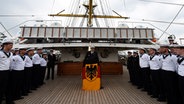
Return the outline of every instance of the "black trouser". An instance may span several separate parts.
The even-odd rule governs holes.
[[[45,77],[46,67],[41,66],[41,77],[40,84],[42,85],[44,82]]]
[[[134,73],[133,75],[136,77],[134,77],[135,83],[138,87],[143,87],[143,83],[142,72],[140,68],[141,67],[138,67],[134,68],[133,74]]]
[[[183,102],[180,104],[184,104],[184,77],[182,76],[178,76],[179,86],[179,90],[181,98],[181,102]]]
[[[148,91],[149,94],[151,91],[151,82],[150,73],[150,69],[148,68],[141,68],[141,69],[143,76],[143,86],[146,91]]]
[[[151,80],[152,84],[150,85],[152,85],[151,89],[152,87],[152,92],[153,96],[158,97],[159,97],[160,93],[160,83],[159,82],[161,78],[160,79],[160,75],[159,70],[151,70]]]
[[[32,76],[32,71],[33,67],[25,67],[24,74],[24,80],[25,78],[24,83],[24,89],[25,93],[28,93],[29,92],[31,88]]]
[[[178,104],[177,101],[177,95],[176,94],[177,90],[176,90],[178,85],[177,82],[176,78],[177,80],[176,73],[171,71],[162,70],[162,77],[165,91],[168,104]]]
[[[12,95],[14,100],[19,99],[21,97],[22,93],[22,90],[23,86],[22,88],[23,84],[24,72],[23,70],[20,71],[16,70],[12,70]]]
[[[52,71],[51,74],[52,79],[54,79],[54,69],[55,65],[52,65],[48,63],[47,74],[47,79],[50,79],[50,69]]]
[[[165,100],[166,98],[166,94],[164,84],[163,71],[161,68],[159,71],[160,82],[159,80],[160,89],[159,93],[160,91],[159,99],[161,100]]]
[[[128,70],[130,79],[130,82],[133,82],[133,70],[132,72],[133,68],[129,68]]]
[[[3,96],[5,96],[5,94],[7,90],[8,81],[9,77],[9,70],[5,71],[0,71],[0,104],[1,104]]]
[[[130,83],[131,81],[134,85],[135,84],[135,80],[134,69],[133,68],[129,68],[128,70],[130,79]]]
[[[34,64],[33,67],[32,73],[33,71],[32,75],[32,79],[33,89],[35,89],[39,87],[40,75],[41,75],[40,72],[41,74],[40,70],[41,70],[40,64],[36,64],[38,65]]]

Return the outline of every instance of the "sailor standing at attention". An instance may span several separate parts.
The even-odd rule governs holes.
[[[25,59],[26,48],[19,48],[19,54],[12,57],[11,62],[13,64],[12,67],[13,65],[12,72],[12,89],[13,99],[16,100],[22,99],[24,97],[20,97],[24,94],[23,89],[24,75]]]
[[[175,84],[177,79],[176,76],[177,62],[177,58],[176,56],[171,54],[169,51],[169,46],[167,45],[161,45],[160,48],[161,46],[160,50],[161,48],[161,53],[163,53],[161,59],[162,65],[161,72],[162,80],[163,82],[166,95],[167,103],[170,104],[178,104],[176,98],[176,86]]]
[[[160,70],[161,66],[160,57],[157,55],[156,54],[157,50],[154,48],[150,48],[149,51],[150,58],[149,63],[150,68],[151,72],[151,77],[152,81],[151,79],[152,85],[151,83],[152,87],[151,86],[152,90],[152,95],[151,97],[155,98],[159,98],[161,99],[163,95],[160,93],[160,84],[159,82],[161,78],[160,77]]]
[[[178,67],[177,71],[178,77],[179,92],[181,97],[181,104],[184,104],[184,45],[180,45],[180,49],[178,49],[177,53],[179,56],[177,61],[178,63]]]
[[[10,39],[6,38],[4,39],[3,39],[2,43],[2,47],[1,47],[2,49],[0,51],[0,104],[2,104],[2,99],[5,94],[7,91],[7,87],[9,80],[10,65],[12,54],[11,52],[10,52],[13,46],[13,41]],[[9,98],[9,95],[6,97],[6,103],[9,104],[14,104],[14,103],[11,99],[7,98],[8,96]]]
[[[32,58],[33,64],[33,75],[34,77],[33,82],[33,86],[34,86],[33,90],[37,90],[35,89],[37,88],[40,86],[39,83],[40,79],[39,79],[41,75],[41,69],[40,64],[42,56],[42,48],[37,48],[37,53],[34,54]]]
[[[42,55],[41,62],[40,61],[41,69],[41,77],[40,80],[41,78],[40,83],[42,86],[44,84],[45,74],[47,66],[47,53],[45,51]]]
[[[33,66],[32,57],[34,54],[34,48],[29,48],[28,50],[27,48],[27,53],[25,57],[25,81],[24,86],[25,84],[25,89],[24,89],[26,93],[29,93],[31,89],[32,85],[31,86],[32,82],[31,84],[32,80],[32,74]]]
[[[150,87],[151,85],[150,80],[151,82],[150,75],[149,62],[149,58],[150,58],[148,54],[147,54],[145,49],[144,48],[140,48],[139,51],[140,54],[139,61],[140,66],[142,74],[143,82],[143,87],[144,87],[143,91],[147,91],[150,96],[151,92],[151,88]]]

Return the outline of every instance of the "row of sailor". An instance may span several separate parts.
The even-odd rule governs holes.
[[[0,86],[1,84],[0,91],[0,104],[2,103],[4,95],[6,99],[6,104],[14,104],[14,100],[22,99],[23,97],[21,96],[24,96],[29,95],[27,94],[31,92],[31,90],[35,90],[39,87],[44,84],[44,79],[47,63],[46,59],[47,57],[47,53],[42,53],[42,48],[37,48],[37,53],[34,54],[34,49],[32,48],[26,49],[28,48],[19,48],[19,50],[14,50],[14,53],[11,52],[11,50],[13,46],[13,42],[11,39],[5,38],[2,42],[2,47],[0,53]]]
[[[143,49],[140,49],[140,56],[139,60],[140,64],[140,67],[143,72],[143,82],[144,89],[148,91],[148,94],[151,94],[153,98],[154,97],[158,97],[159,102],[160,101],[162,101],[166,98],[168,104],[184,104],[184,99],[183,95],[184,95],[183,89],[184,87],[182,84],[184,81],[181,80],[184,75],[184,71],[183,66],[181,63],[183,63],[183,58],[182,59],[181,61],[177,61],[182,57],[182,53],[184,53],[184,46],[180,45],[161,45],[159,51],[160,54],[157,55],[156,52],[157,52],[155,48],[150,48],[149,51],[149,55],[144,52],[147,50]]]
[[[155,98],[159,101],[167,101],[168,104],[184,104],[184,53],[184,46],[182,45],[161,45],[158,53],[156,48],[149,48],[149,54],[146,53],[146,49],[142,48],[139,49],[139,57],[138,61],[134,61],[134,60],[138,59],[134,56],[138,55],[138,52],[134,52],[135,55],[131,56],[129,51],[128,65],[128,69],[130,74],[130,81],[131,81],[133,85],[137,85],[138,87],[137,86],[138,89],[142,88],[142,91],[147,91],[148,95],[151,95],[151,97]],[[140,63],[137,66],[136,63]],[[135,62],[130,61],[132,60]]]

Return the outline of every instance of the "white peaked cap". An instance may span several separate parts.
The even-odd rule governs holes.
[[[13,44],[13,40],[9,38],[5,38],[2,40],[2,44],[8,43]]]

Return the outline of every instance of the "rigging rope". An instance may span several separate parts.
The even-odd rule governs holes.
[[[161,38],[170,27],[175,20],[178,16],[182,10],[184,6],[184,5],[183,5],[175,16],[168,26],[159,38],[160,41]]]
[[[174,3],[164,2],[152,1],[143,0],[139,0],[139,1],[150,2],[163,4],[174,5],[183,6],[184,4],[180,4]]]

